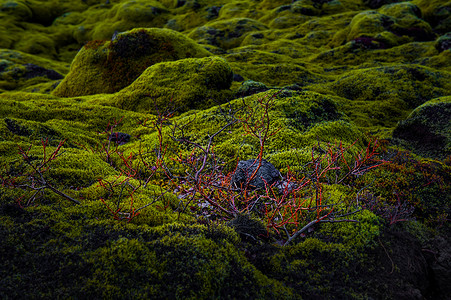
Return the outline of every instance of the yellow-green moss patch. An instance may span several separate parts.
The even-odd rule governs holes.
[[[185,59],[174,62],[165,62],[154,65],[150,67],[137,79],[129,86],[117,93],[113,97],[114,101],[112,104],[123,109],[144,112],[160,110],[165,108],[176,107],[178,112],[182,112],[192,109],[206,108],[215,104],[224,102],[230,95],[229,87],[232,81],[232,70],[224,59],[217,57],[209,57],[201,59]]]

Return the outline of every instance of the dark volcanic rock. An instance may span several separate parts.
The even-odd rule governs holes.
[[[46,69],[37,65],[29,63],[25,65],[26,71],[24,75],[25,79],[30,79],[35,77],[44,76],[50,79],[55,80],[56,80],[64,78],[62,75],[57,72],[53,70]]]
[[[257,189],[261,189],[265,188],[265,183],[270,185],[280,179],[281,175],[279,171],[269,162],[264,159],[262,159],[261,165],[257,172],[256,176],[249,182],[249,187]],[[239,187],[244,186],[258,167],[259,164],[258,160],[251,159],[244,161],[240,161],[232,179],[232,183]]]

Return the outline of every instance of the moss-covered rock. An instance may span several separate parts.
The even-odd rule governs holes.
[[[450,2],[437,0],[261,0],[154,0],[74,1],[0,0],[0,209],[0,298],[167,298],[376,299],[421,298],[442,299],[448,295],[449,272],[447,267],[450,205],[445,195],[450,195],[449,136],[451,53],[449,46]],[[213,137],[212,149],[219,169],[230,176],[240,160],[255,159],[262,147],[243,125],[244,119],[259,124],[265,114],[259,101],[273,100],[268,116],[272,135],[267,139],[262,156],[282,173],[308,177],[312,159],[321,158],[325,151],[350,147],[343,156],[348,164],[363,154],[370,139],[368,131],[381,140],[383,164],[359,176],[349,174],[345,184],[334,184],[336,175],[347,171],[346,162],[326,174],[322,186],[323,203],[334,204],[335,210],[371,208],[346,217],[360,222],[318,223],[284,247],[284,238],[311,221],[315,214],[302,209],[278,233],[265,227],[266,219],[260,215],[240,215],[228,224],[185,186],[186,168],[181,168],[181,161],[192,162],[202,150],[171,138],[182,136],[202,146],[235,115],[237,122]],[[41,176],[54,187],[79,201],[79,205],[47,187],[39,190],[41,177],[32,168],[57,148],[61,140],[65,140],[57,158],[46,165]],[[417,218],[416,226],[399,226],[403,218]],[[258,205],[268,205],[269,192],[259,196]],[[313,191],[301,189],[294,198],[301,200]],[[28,163],[18,152],[19,146],[30,154]],[[171,172],[157,168],[164,162]],[[152,115],[177,110],[177,114]],[[115,135],[127,137],[124,144]],[[48,141],[45,151],[41,140]]]
[[[291,5],[291,10],[295,13],[312,16],[330,14],[334,14],[344,12],[345,8],[344,4],[340,1],[336,0],[298,0],[293,2]]]
[[[236,93],[237,96],[240,97],[248,96],[253,94],[263,92],[269,89],[265,84],[251,80],[243,81]]]
[[[372,9],[376,9],[379,8],[384,5],[399,2],[401,2],[401,0],[362,0],[362,3],[366,5]]]
[[[451,33],[446,33],[445,35],[441,36],[436,40],[435,47],[439,52],[442,52],[451,48]]]
[[[136,296],[163,298],[200,298],[223,297],[275,297],[286,298],[290,296],[290,291],[286,288],[267,278],[249,264],[242,255],[237,252],[228,240],[213,240],[205,236],[207,232],[203,233],[201,228],[185,228],[193,234],[179,234],[184,232],[183,227],[171,233],[163,228],[160,232],[167,231],[165,236],[159,234],[150,241],[143,241],[124,239],[113,242],[108,248],[100,249],[90,254],[88,260],[96,265],[92,280],[85,290],[97,294],[101,289],[103,296],[121,296],[124,288],[137,291]],[[110,282],[107,289],[102,288],[106,279]],[[119,270],[123,270],[127,276],[117,276]],[[148,274],[145,278],[139,276],[145,269]]]
[[[407,119],[400,122],[395,129],[393,133],[393,137],[401,139],[409,143],[415,152],[421,155],[434,158],[443,159],[451,155],[451,125],[450,121],[451,109],[451,97],[447,96],[431,100],[418,107],[409,115]]]
[[[311,149],[320,142],[326,144],[341,141],[346,145],[350,145],[357,141],[359,149],[365,145],[366,137],[357,127],[347,121],[346,116],[341,113],[336,102],[330,97],[326,97],[313,92],[305,92],[269,90],[268,91],[251,95],[242,99],[237,99],[221,106],[222,110],[241,109],[237,116],[245,117],[245,113],[250,109],[260,111],[256,100],[275,97],[276,101],[270,113],[271,127],[279,129],[278,133],[269,139],[265,147],[264,157],[284,174],[291,168],[297,170],[311,159]],[[257,139],[246,134],[242,126],[232,126],[231,130],[215,136],[215,153],[220,160],[224,161],[228,168],[235,168],[237,160],[245,160],[255,158],[261,150]],[[194,116],[192,112],[183,114],[173,120],[178,124],[185,124],[184,131],[192,141],[204,146],[208,136],[214,133],[226,124],[226,119],[217,105],[209,109],[199,112]],[[154,149],[158,140],[155,131],[150,134],[142,135],[140,143]],[[136,147],[138,142],[136,142],[124,147]],[[171,143],[169,147],[179,147]]]
[[[304,86],[315,83],[326,81],[320,74],[316,73],[316,69],[311,70],[303,63],[292,59],[288,55],[268,52],[254,49],[247,47],[241,47],[229,52],[225,57],[235,72],[247,79],[259,82],[271,87],[281,87],[295,83],[300,86]]]
[[[266,23],[270,28],[277,29],[281,29],[293,27],[303,23],[313,18],[311,16],[297,12],[293,9],[293,5],[288,5],[283,5],[276,8],[266,14],[260,18],[260,21]]]
[[[7,14],[16,18],[20,20],[21,21],[26,21],[30,20],[33,14],[30,8],[23,2],[25,1],[2,1],[0,8],[0,12],[3,13]]]
[[[420,41],[431,40],[435,38],[434,34],[431,27],[428,23],[421,19],[421,11],[416,5],[405,2],[382,6],[378,11],[364,11],[354,16],[350,24],[344,29],[336,33],[330,45],[335,47],[360,38],[371,38],[376,40],[381,43],[379,48],[386,48],[396,46],[413,41]]]
[[[339,298],[353,298],[354,293],[362,295],[362,291],[358,291],[348,288],[347,281],[360,280],[356,269],[364,263],[364,254],[357,249],[365,249],[370,252],[377,244],[377,239],[381,232],[377,217],[368,211],[364,211],[353,218],[361,221],[357,224],[349,223],[343,223],[337,226],[320,226],[314,230],[313,236],[305,238],[291,247],[281,249],[265,261],[260,261],[262,269],[281,278],[286,278],[288,285],[299,291],[301,296],[307,298],[316,298],[324,294],[337,296]],[[338,284],[335,278],[340,277],[342,284]],[[341,240],[344,236],[353,238]],[[312,261],[312,257],[317,258]]]
[[[64,63],[59,63],[52,60],[18,51],[4,49],[0,49],[0,89],[9,90],[21,90],[38,84],[45,83],[49,83],[48,93],[52,90],[52,85],[56,85],[58,80],[62,79],[64,75],[68,72],[68,66]]]
[[[84,17],[78,22],[77,26],[69,26],[73,31],[73,37],[81,44],[93,40],[103,40],[111,38],[115,32],[122,32],[130,30],[134,28],[147,27],[162,27],[167,21],[169,17],[167,8],[158,1],[148,1],[133,0],[129,1],[122,1],[110,3],[104,3],[100,4],[96,2],[83,12]]]
[[[101,145],[108,142],[109,133],[109,125],[119,122],[115,129],[129,134],[134,137],[141,134],[142,129],[136,125],[138,120],[143,120],[153,117],[150,115],[121,110],[113,107],[108,107],[87,103],[83,104],[83,100],[70,98],[62,99],[54,96],[35,93],[5,93],[0,95],[0,115],[5,116],[0,122],[1,141],[6,142],[10,141],[15,142],[31,143],[40,145],[40,138],[49,138],[55,141],[66,139],[66,145],[78,147],[93,147],[101,152]],[[94,100],[99,101],[98,96]]]
[[[233,74],[231,69],[224,59],[216,57],[210,57],[201,59],[182,59],[175,62],[165,62],[156,64],[148,68],[129,86],[123,89],[112,97],[114,105],[122,109],[144,112],[155,111],[164,108],[176,107],[178,112],[182,112],[192,109],[204,109],[218,103],[223,103],[232,94],[228,89],[233,79]]]
[[[172,30],[155,28],[149,29],[142,28],[119,34],[111,41],[94,41],[84,46],[72,63],[70,72],[54,92],[55,95],[66,97],[116,92],[132,83],[146,68],[158,62],[169,61],[191,57],[204,57],[211,54],[183,35]]]
[[[449,32],[451,28],[451,1],[431,0],[414,0],[413,2],[420,7],[423,13],[425,18],[433,27],[436,32],[443,34]]]
[[[388,95],[392,96],[395,92],[411,107],[415,107],[422,104],[426,101],[436,97],[436,95],[446,95],[451,87],[448,84],[449,73],[435,73],[433,70],[419,66],[389,66],[391,67],[372,68],[352,71],[342,77],[331,84],[332,88],[336,90],[337,94],[347,99],[371,101],[381,100]],[[399,90],[399,86],[408,82],[404,88]]]
[[[5,261],[0,273],[2,277],[1,296],[49,296],[57,294],[70,297],[78,295],[96,298],[109,297],[119,298],[126,294],[136,297],[164,299],[177,297],[190,298],[233,297],[270,298],[291,299],[293,291],[275,280],[267,277],[249,263],[241,251],[236,248],[239,240],[234,230],[224,226],[207,226],[174,224],[152,228],[142,225],[118,226],[111,222],[88,221],[87,215],[81,215],[77,218],[65,218],[63,213],[50,214],[48,210],[35,209],[29,214],[2,205],[0,233],[3,242],[0,252]],[[53,219],[47,224],[41,219],[30,220],[39,213]],[[7,271],[17,265],[16,276]],[[13,288],[20,284],[22,288],[20,292]]]
[[[397,35],[403,36],[408,36],[412,38],[416,41],[425,41],[434,39],[435,35],[432,31],[430,24],[423,20],[423,15],[419,7],[413,3],[405,2],[401,2],[383,6],[379,11],[383,14],[397,18],[396,19],[396,24],[389,29]]]
[[[247,34],[255,31],[259,31],[267,29],[265,25],[255,20],[248,18],[234,18],[223,21],[216,21],[197,28],[187,35],[189,37],[201,44],[205,44],[217,46],[223,49],[230,49],[239,46]]]

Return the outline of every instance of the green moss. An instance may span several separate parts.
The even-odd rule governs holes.
[[[93,16],[99,18],[98,22],[93,27],[88,33],[89,40],[102,40],[111,38],[114,34],[114,32],[121,32],[131,30],[134,28],[145,27],[152,28],[150,27],[161,28],[167,22],[168,17],[166,8],[157,1],[122,1],[122,2],[115,4],[110,8],[105,6],[103,11],[95,10],[92,11]],[[88,27],[91,24],[87,23]]]
[[[48,173],[48,175],[52,181],[57,181],[59,185],[72,188],[77,187],[77,188],[90,185],[99,179],[116,173],[109,164],[108,164],[96,154],[90,153],[83,150],[73,149],[68,149],[52,164],[53,168]]]
[[[0,88],[8,90],[18,90],[42,83],[46,83],[49,85],[54,85],[56,80],[62,78],[68,71],[68,66],[64,63],[58,62],[45,58],[34,55],[31,55],[23,52],[4,49],[0,49]]]
[[[39,33],[33,32],[28,32],[24,34],[22,40],[15,44],[15,48],[20,51],[32,54],[38,54],[44,57],[53,58],[57,57],[57,55],[54,42],[51,38],[44,35],[40,35]]]
[[[116,18],[125,20],[131,22],[138,23],[144,21],[148,22],[154,17],[162,13],[167,12],[165,7],[157,1],[135,1],[129,2],[122,3],[119,7],[117,11]]]
[[[450,48],[451,38],[451,34],[449,33],[446,34],[441,36],[435,41],[435,48],[440,52],[442,52],[447,50]]]
[[[449,116],[451,112],[451,97],[440,97],[427,102],[418,107],[404,120],[399,123],[393,133],[393,137],[408,141],[415,152],[424,156],[443,159],[451,154],[451,126],[449,120]]]
[[[263,0],[258,4],[257,8],[261,10],[268,10],[273,9],[279,6],[285,5],[290,3],[290,1],[286,0],[277,0],[273,1],[269,0]]]
[[[257,20],[264,15],[261,11],[255,10],[255,4],[251,2],[247,1],[231,1],[233,2],[226,3],[222,6],[219,12],[218,19],[226,20],[236,18],[251,18]]]
[[[341,97],[352,100],[346,106],[345,112],[351,115],[363,110],[366,110],[372,114],[365,119],[370,121],[373,117],[380,125],[393,126],[395,121],[404,117],[409,108],[414,108],[428,100],[436,97],[448,94],[451,87],[448,83],[449,74],[446,72],[437,72],[431,69],[419,66],[393,66],[389,67],[373,68],[351,71],[334,82],[330,84],[331,88]],[[362,104],[362,109],[356,108]],[[366,101],[364,104],[359,101]]]
[[[72,145],[80,144],[86,146],[95,146],[94,150],[99,146],[107,141],[108,137],[106,134],[99,135],[99,132],[103,132],[108,129],[108,125],[122,119],[124,121],[114,130],[120,130],[131,135],[137,135],[143,130],[136,125],[138,120],[145,120],[151,117],[150,115],[121,110],[116,108],[83,103],[86,99],[75,98],[63,99],[48,95],[29,93],[10,93],[0,95],[0,109],[1,115],[11,119],[22,120],[28,120],[19,122],[30,124],[36,128],[43,127],[58,133],[54,138],[68,139],[67,144]],[[29,141],[29,135],[21,135],[15,134],[6,128],[6,123],[0,121],[0,125],[5,131],[2,135],[12,137],[19,138],[24,141]],[[39,135],[39,130],[35,133],[34,138],[49,137],[48,133],[44,131]],[[32,128],[27,130],[33,134]],[[100,99],[97,95],[94,99]],[[42,124],[33,123],[33,121],[41,123]]]
[[[425,19],[433,26],[435,31],[443,34],[444,33],[449,32],[449,27],[451,23],[451,16],[449,11],[450,1],[430,0],[431,1],[425,0],[414,0],[413,3],[417,5],[421,9]]]
[[[109,215],[110,220],[114,218],[108,207],[114,211],[118,209],[122,213],[117,216],[124,220],[133,224],[142,225],[155,226],[177,222],[189,222],[193,220],[192,216],[184,213],[179,213],[175,211],[178,207],[180,201],[175,195],[161,187],[148,184],[145,187],[142,182],[118,175],[102,176],[98,173],[97,177],[101,180],[101,184],[97,182],[79,191],[78,196],[83,199],[83,204],[87,207],[74,210],[74,212],[82,210],[87,212],[92,211],[100,215]],[[130,219],[126,218],[130,212],[135,212],[137,215]]]
[[[237,298],[243,295],[247,297],[256,298],[276,297],[283,299],[292,297],[292,291],[273,279],[269,279],[249,263],[243,255],[236,247],[239,241],[237,234],[229,227],[215,225],[207,226],[175,224],[151,228],[129,224],[121,227],[111,222],[87,220],[85,215],[66,217],[63,213],[40,208],[30,210],[53,221],[47,222],[39,218],[21,223],[2,222],[0,228],[3,243],[0,252],[5,259],[5,268],[1,270],[3,289],[8,295],[18,295],[14,288],[15,284],[21,284],[21,295],[36,295],[36,284],[39,284],[39,295],[46,296],[56,293],[67,296],[82,295],[90,297],[121,297],[125,294],[135,297],[173,298],[177,297],[202,299],[216,297],[226,297]],[[7,273],[6,269],[17,264],[16,274]],[[0,213],[11,213],[2,208]],[[20,221],[18,217],[13,217],[15,222]]]
[[[417,238],[422,245],[426,245],[436,234],[432,229],[428,227],[423,223],[415,220],[410,220],[412,221],[403,222],[402,225],[404,229]]]
[[[121,32],[141,27],[163,27],[168,18],[168,11],[162,4],[157,1],[121,1],[108,4],[104,3],[100,4],[96,2],[87,9],[83,11],[83,18],[76,24],[79,26],[73,26],[74,32],[74,36],[80,44],[92,40],[101,40],[110,39],[115,31]]]
[[[299,1],[291,3],[291,11],[294,13],[306,15],[311,16],[315,16],[331,14],[335,14],[343,12],[346,9],[344,4],[340,1],[322,1],[304,0]]]
[[[225,56],[235,73],[239,74],[245,78],[263,83],[271,87],[280,87],[295,83],[302,87],[313,83],[324,82],[324,78],[320,75],[316,73],[317,69],[309,70],[306,65],[300,62],[293,61],[289,56],[284,54],[270,53],[259,50],[249,49],[246,47],[236,49],[229,54]]]
[[[281,106],[291,123],[291,126],[301,131],[304,131],[311,127],[314,123],[331,121],[340,119],[342,117],[338,111],[336,103],[332,99],[320,94],[312,92],[300,92],[294,97],[288,97],[284,99],[286,101],[279,101],[276,106]]]
[[[390,30],[396,34],[402,35],[406,35],[412,37],[418,41],[428,40],[432,40],[435,36],[429,23],[425,22],[422,18],[422,13],[419,7],[412,3],[404,2],[396,3],[383,6],[379,11],[383,14],[397,18],[397,21],[394,27]]]
[[[434,38],[430,25],[421,19],[421,13],[418,7],[413,4],[397,3],[384,6],[377,11],[365,11],[355,15],[350,24],[341,31],[336,33],[330,45],[334,47],[341,45],[347,42],[362,38],[373,38],[381,43],[378,48],[387,48],[400,45],[414,40],[419,41],[430,40]]]
[[[22,21],[26,21],[32,18],[32,12],[30,8],[23,2],[25,1],[4,1],[3,2],[0,7],[0,11],[5,14],[8,14],[9,16],[13,16],[18,19]]]
[[[450,207],[448,199],[442,195],[448,195],[450,188],[449,181],[450,167],[443,163],[432,159],[423,159],[409,152],[395,149],[390,152],[390,162],[370,172],[358,179],[358,185],[362,187],[371,183],[368,190],[376,196],[381,197],[381,201],[390,205],[404,204],[415,208],[412,217],[416,217],[423,221],[426,220],[433,226],[440,224],[440,216],[446,215],[450,215]]]
[[[217,57],[211,57],[202,59],[185,59],[174,62],[168,62],[156,64],[149,68],[137,79],[128,87],[113,95],[114,105],[123,109],[146,112],[147,111],[155,111],[155,108],[171,107],[171,105],[177,107],[179,112],[183,112],[192,109],[206,108],[217,102],[221,103],[231,94],[226,91],[230,86],[232,79],[232,71],[225,60]]]
[[[0,125],[1,130],[5,133],[5,137],[11,140],[15,140],[14,136],[24,137],[23,140],[39,140],[43,139],[48,138],[52,140],[56,140],[61,139],[61,135],[56,131],[54,129],[39,122],[35,122],[31,121],[6,118],[4,120],[4,124]]]
[[[202,57],[209,56],[208,52],[183,35],[172,30],[155,28],[147,29],[140,28],[127,32],[118,34],[113,41],[97,41],[89,43],[78,53],[71,66],[71,70],[64,80],[54,91],[55,95],[66,97],[116,92],[132,83],[146,68],[158,62],[169,61],[191,57]]]
[[[173,124],[184,125],[186,137],[202,145],[228,121],[222,113],[241,107],[238,118],[251,109],[259,110],[256,99],[276,95],[270,114],[272,128],[280,128],[277,134],[268,139],[263,156],[284,174],[290,170],[302,176],[312,157],[341,141],[344,148],[356,143],[345,156],[348,161],[369,142],[364,129],[424,156],[442,158],[449,152],[448,99],[450,92],[451,53],[448,48],[449,1],[343,0],[321,1],[312,0],[242,1],[208,0],[116,1],[72,1],[8,0],[0,3],[0,158],[0,254],[2,258],[0,298],[278,298],[298,299],[335,298],[345,299],[418,297],[418,288],[424,298],[440,298],[437,279],[428,290],[430,278],[447,278],[436,272],[434,258],[424,260],[427,254],[397,224],[388,231],[374,214],[366,210],[347,218],[357,218],[361,223],[320,223],[287,247],[278,247],[269,239],[246,239],[264,233],[261,220],[236,220],[235,229],[200,217],[188,210],[180,213],[183,198],[172,192],[181,184],[176,177],[170,182],[159,172],[147,185],[137,179],[149,177],[152,169],[143,168],[141,158],[152,167],[156,159],[154,149],[160,145],[154,128],[139,125],[157,119],[150,113],[174,107],[179,111],[163,125],[165,160],[175,175],[185,175],[179,164],[170,159],[177,155],[190,155],[193,149],[169,138]],[[446,196],[449,192],[449,159],[442,162],[391,149],[383,155],[390,162],[342,185],[323,184],[324,200],[341,208],[355,200],[356,193],[364,186],[367,194],[388,205],[396,205],[398,198],[415,207],[416,222],[405,223],[403,229],[415,233],[423,248],[431,249],[431,234],[441,234],[426,227],[442,226],[450,212]],[[16,149],[31,147],[33,163],[42,158],[41,138],[50,138],[50,153],[62,139],[67,139],[60,155],[43,175],[56,187],[82,202],[78,206],[47,189],[25,208],[32,193],[8,186],[8,179],[26,167]],[[225,172],[233,170],[238,159],[256,158],[260,150],[258,140],[245,132],[241,124],[236,124],[215,137],[213,150]],[[133,157],[132,167],[140,167],[135,180],[120,174],[126,163],[119,156]],[[122,145],[108,142],[110,130],[130,135],[130,141]],[[68,75],[61,83],[47,71]],[[141,208],[129,223],[124,216]],[[79,50],[70,70],[68,64]],[[109,160],[104,149],[110,145]],[[110,126],[123,117],[112,130]],[[336,179],[331,171],[330,183]]]
[[[381,234],[381,225],[377,216],[373,213],[367,210],[365,210],[351,216],[350,218],[360,221],[359,223],[349,222],[344,222],[337,224],[330,223],[322,224],[319,234],[329,236],[330,238],[339,240],[347,250],[348,254],[360,252],[360,249],[370,248],[376,245],[376,238]]]
[[[268,56],[265,60],[271,59],[268,53],[275,53],[288,56],[292,59],[302,58],[311,56],[315,52],[319,50],[311,45],[297,42],[282,38],[276,39],[278,40],[271,41],[262,37],[254,38],[258,35],[248,35],[243,42],[241,46],[259,45],[252,47],[246,47],[246,50],[251,51],[249,50],[253,49],[261,51]],[[282,57],[279,58],[282,59]]]
[[[236,297],[240,296],[251,297],[267,297],[271,295],[286,298],[291,294],[287,289],[264,276],[247,263],[243,256],[238,253],[229,242],[207,239],[204,234],[189,236],[168,232],[170,233],[147,242],[123,238],[111,243],[108,248],[99,249],[88,256],[88,260],[93,263],[93,277],[89,282],[85,289],[87,293],[102,290],[103,296],[122,296],[125,289],[132,293],[141,293],[142,297],[186,298]],[[109,282],[108,286],[104,285],[105,280]],[[135,288],[140,286],[139,291]],[[145,278],[141,277],[145,273]]]
[[[350,145],[359,139],[357,148],[364,147],[365,136],[354,126],[346,121],[344,116],[339,111],[333,99],[313,92],[296,92],[286,91],[277,95],[274,107],[270,112],[272,128],[280,128],[279,132],[265,144],[265,157],[279,168],[286,171],[287,166],[295,168],[306,163],[310,158],[311,147],[318,144],[318,140],[322,143],[333,143],[340,140],[346,145]],[[236,158],[249,159],[256,156],[260,149],[257,139],[246,135],[242,126],[238,124],[215,137],[215,153],[231,168],[236,162]],[[192,141],[204,144],[208,136],[214,133],[226,124],[226,120],[220,112],[219,107],[215,106],[194,115],[195,110],[173,119],[178,124],[185,124],[185,132]],[[265,92],[257,94],[241,99],[237,99],[221,107],[227,111],[229,107],[235,109],[241,107],[243,111],[238,116],[242,115],[250,107],[257,108],[256,99],[273,96],[278,90],[270,90]],[[148,149],[154,149],[157,145],[156,132],[141,136],[141,144]],[[167,138],[165,142],[172,150],[180,147]],[[164,134],[169,134],[170,128],[166,126]],[[303,152],[301,160],[297,156],[298,151]],[[129,150],[139,145],[130,143]]]
[[[364,262],[365,256],[364,252],[374,247],[380,231],[377,217],[366,210],[352,217],[359,219],[361,223],[353,223],[323,224],[314,230],[313,237],[308,237],[292,246],[282,248],[267,261],[263,263],[265,270],[279,278],[284,278],[288,285],[300,291],[300,295],[307,298],[314,298],[325,293],[343,298],[350,297],[355,291],[345,283],[359,281],[360,276],[352,270]],[[336,276],[340,276],[341,280],[340,288],[333,283]]]
[[[210,22],[205,25],[195,29],[188,34],[189,37],[201,44],[208,44],[219,47],[223,49],[227,49],[234,48],[240,45],[243,40],[245,35],[255,31],[259,31],[267,29],[265,25],[255,20],[247,18],[235,18],[222,21],[218,21]]]

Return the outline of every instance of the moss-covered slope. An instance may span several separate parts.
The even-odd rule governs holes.
[[[265,0],[261,1],[189,0],[68,0],[62,1],[0,0],[0,298],[217,299],[445,299],[451,292],[449,223],[451,186],[450,147],[451,43],[451,1],[423,0]],[[230,183],[239,161],[260,158],[280,171],[285,181],[264,190],[242,190]],[[243,205],[250,199],[257,199],[250,208]],[[374,138],[378,140],[377,156],[373,151]],[[367,157],[378,156],[378,164]]]

